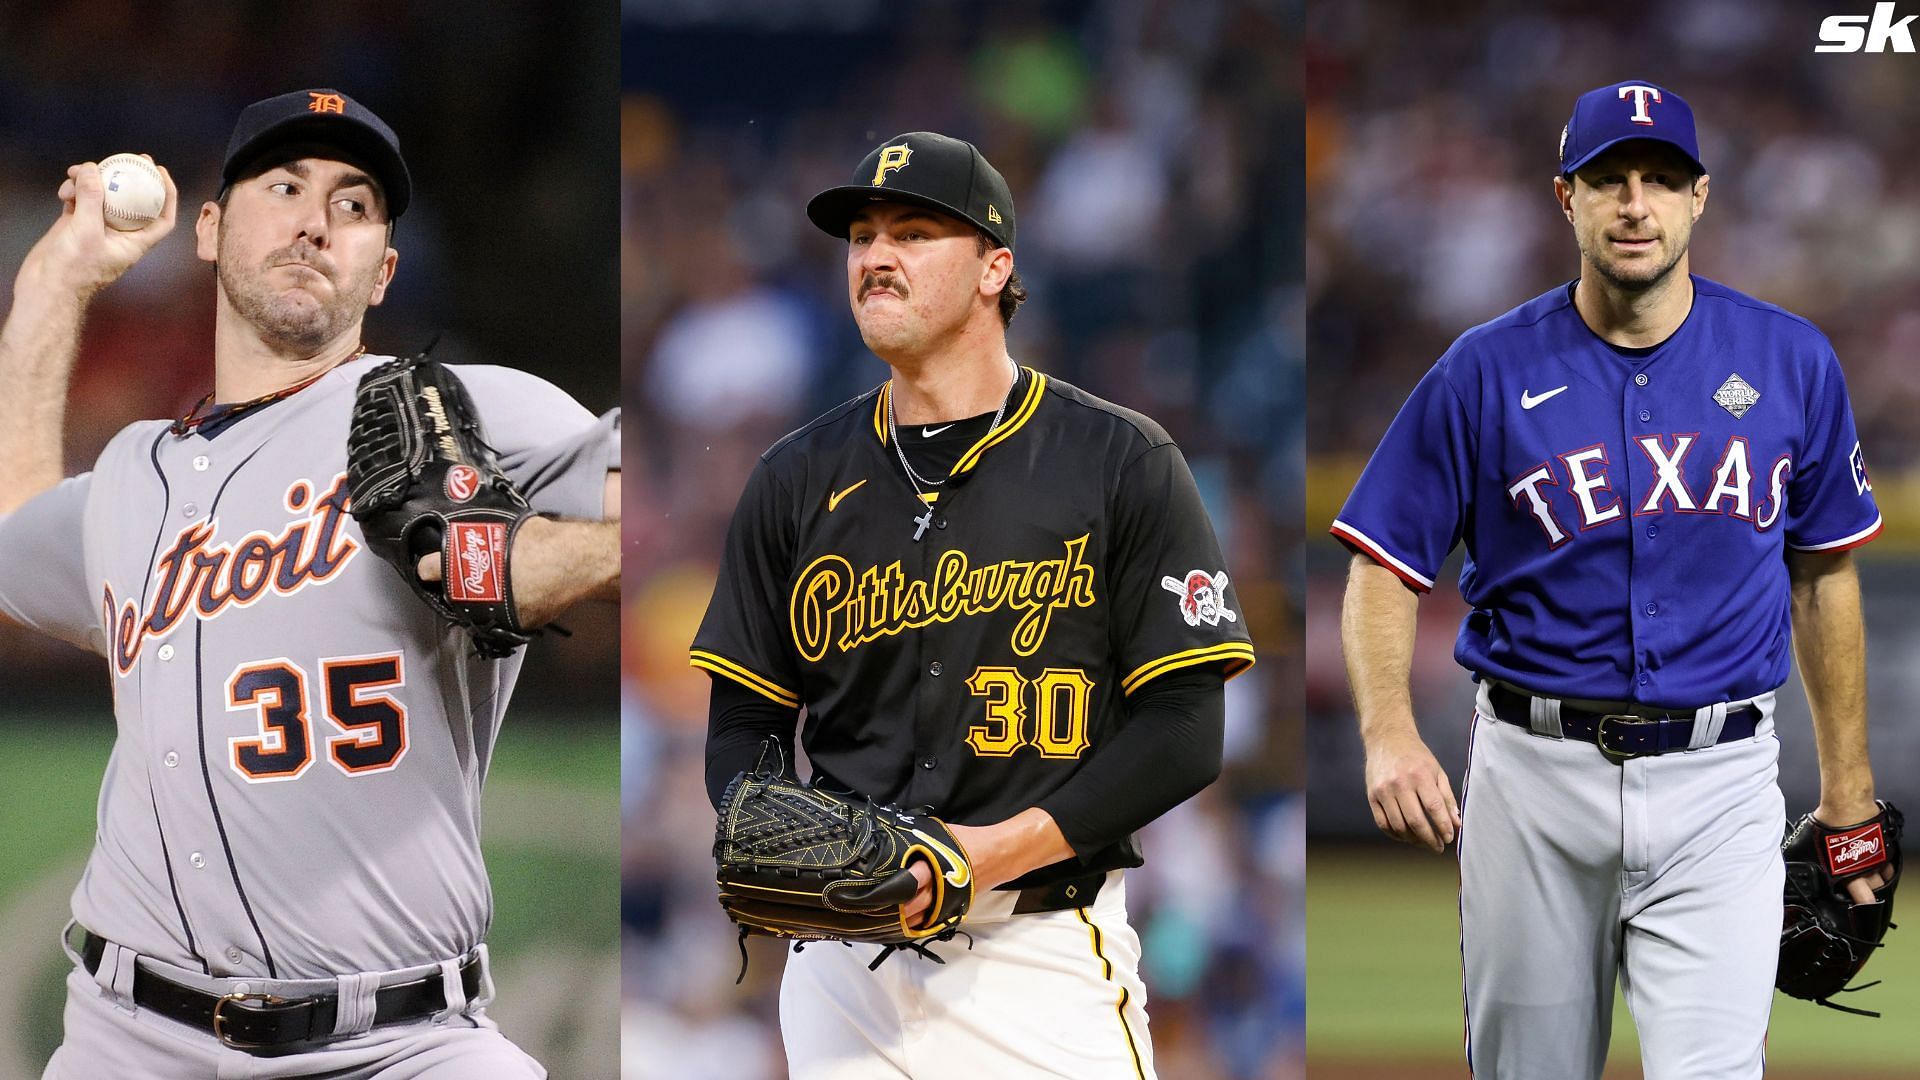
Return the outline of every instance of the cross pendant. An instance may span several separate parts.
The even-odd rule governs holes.
[[[933,521],[933,512],[932,507],[928,505],[923,514],[914,519],[917,527],[912,538],[915,542],[919,542]]]

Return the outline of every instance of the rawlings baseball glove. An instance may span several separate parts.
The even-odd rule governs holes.
[[[972,870],[960,842],[942,821],[800,782],[787,774],[776,743],[751,770],[734,777],[724,795],[714,844],[720,904],[739,927],[745,973],[745,937],[757,934],[802,941],[833,940],[889,945],[872,961],[875,968],[895,950],[906,947],[942,963],[924,944],[953,937],[972,900]],[[926,858],[933,870],[933,903],[917,927],[908,925],[903,908],[918,892],[909,864],[913,858]]]
[[[372,550],[397,568],[404,580],[444,618],[468,631],[480,655],[501,659],[531,638],[520,624],[512,599],[509,555],[514,535],[533,511],[499,466],[496,453],[484,440],[473,404],[458,376],[424,354],[380,364],[361,378],[351,418],[347,452],[350,508]],[[421,556],[438,550],[442,556],[442,581],[423,582],[416,569]]]
[[[1891,923],[1892,899],[1901,868],[1900,838],[1904,815],[1890,803],[1879,801],[1881,812],[1867,821],[1844,828],[1831,828],[1806,815],[1791,826],[1781,850],[1786,864],[1785,910],[1776,987],[1789,995],[1843,1011],[1876,1017],[1880,1014],[1829,1002],[1831,995],[1873,986],[1847,987],[1879,946]],[[1892,877],[1874,892],[1874,903],[1855,904],[1844,885],[1848,880],[1882,867],[1891,867]]]

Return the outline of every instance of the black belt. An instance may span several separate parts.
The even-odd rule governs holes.
[[[1019,891],[1013,914],[1018,915],[1071,909],[1091,905],[1106,880],[1107,872],[1099,872],[1046,885],[1033,886]]]
[[[136,1005],[214,1035],[224,1046],[252,1052],[334,1037],[339,995],[329,994],[293,1000],[262,994],[215,994],[189,987],[136,967],[131,994]],[[436,972],[421,979],[381,988],[375,992],[373,1027],[425,1018],[447,1007],[441,975]],[[88,973],[96,973],[108,942],[90,931],[85,931],[81,955]],[[481,981],[480,960],[477,954],[459,968],[466,1001],[478,997]]]
[[[1650,709],[1643,713],[1606,713],[1579,709],[1563,704],[1560,710],[1560,725],[1563,738],[1594,743],[1611,758],[1627,759],[1689,749],[1696,719],[1692,710],[1672,714]],[[1497,719],[1532,730],[1530,695],[1496,684],[1489,687],[1489,699]],[[1761,711],[1749,705],[1728,709],[1715,745],[1750,738],[1756,733]]]

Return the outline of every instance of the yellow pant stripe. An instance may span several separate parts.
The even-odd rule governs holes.
[[[1123,986],[1118,986],[1119,996],[1116,1006],[1116,1013],[1132,1059],[1138,1080],[1145,1080],[1146,1076],[1137,1045],[1128,1023],[1125,1011],[1130,999],[1129,991]],[[1101,931],[1090,919],[1087,907],[1075,908],[1076,915],[1082,923],[1088,927],[1093,951],[1102,964],[1102,978],[1112,983],[1112,963],[1104,956]]]

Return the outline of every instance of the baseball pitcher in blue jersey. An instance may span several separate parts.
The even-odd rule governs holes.
[[[1882,529],[1839,364],[1826,336],[1803,318],[1690,273],[1687,243],[1710,195],[1689,105],[1669,89],[1629,81],[1582,94],[1563,134],[1554,190],[1581,254],[1580,276],[1462,335],[1411,392],[1331,528],[1355,552],[1343,610],[1343,646],[1366,751],[1366,782],[1376,824],[1391,837],[1437,850],[1458,842],[1468,1064],[1478,1078],[1599,1078],[1605,1061],[1616,975],[1635,1017],[1648,1078],[1759,1078],[1781,934],[1783,799],[1778,786],[1773,704],[1795,650],[1813,715],[1822,781],[1818,821],[1840,827],[1879,815],[1867,754],[1863,624],[1851,551]],[[1479,687],[1461,800],[1417,731],[1408,683],[1417,605],[1456,543],[1467,547],[1459,587],[1470,608],[1454,650]],[[1887,866],[1846,883],[1855,902],[1870,903],[1892,876]]]

